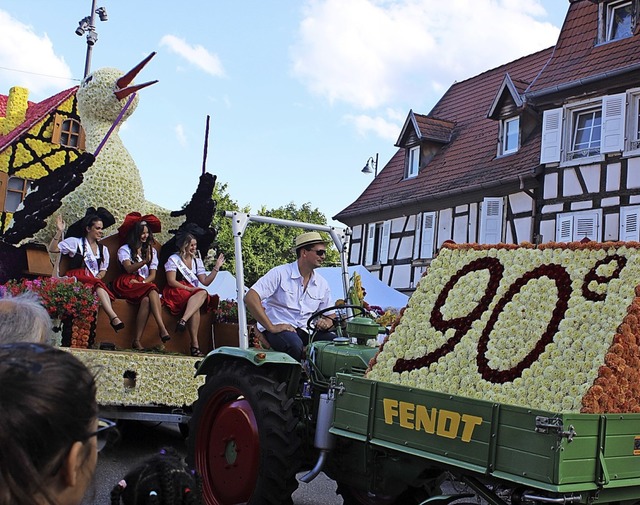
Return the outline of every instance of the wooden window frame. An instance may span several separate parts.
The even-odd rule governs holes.
[[[23,202],[30,188],[32,181],[28,179],[23,178],[14,176],[11,176],[6,178],[6,188],[3,195],[4,199],[2,203],[2,208],[4,212],[14,213],[22,202]],[[8,198],[9,193],[20,194],[20,201],[15,209],[7,209],[6,206],[9,199]],[[10,180],[17,180],[22,181],[22,189],[10,188]]]
[[[53,143],[80,150],[85,150],[85,146],[86,138],[84,130],[81,123],[77,119],[65,116],[61,114],[55,114],[54,121],[54,126],[52,134],[52,143]],[[71,138],[77,138],[77,145],[73,145],[69,142],[63,143],[62,140],[64,135],[67,135]],[[72,125],[78,125],[79,129],[78,134],[72,131]]]

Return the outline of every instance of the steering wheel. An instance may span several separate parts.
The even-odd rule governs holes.
[[[334,331],[339,324],[344,329],[347,321],[355,317],[365,316],[367,312],[365,308],[357,305],[335,305],[320,310],[314,313],[307,321],[307,327],[309,335],[313,335],[319,331]],[[336,316],[334,320],[334,324],[329,328],[325,330],[319,330],[317,327],[318,320],[326,314],[332,312],[336,312]],[[352,314],[350,315],[346,314],[347,309],[352,309]]]

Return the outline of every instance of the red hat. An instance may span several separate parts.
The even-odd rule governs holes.
[[[139,222],[144,222],[152,233],[157,233],[161,231],[161,224],[159,219],[155,215],[150,214],[143,216],[138,212],[131,212],[125,216],[125,219],[123,223],[118,229],[119,237],[121,242],[125,241],[130,230]]]

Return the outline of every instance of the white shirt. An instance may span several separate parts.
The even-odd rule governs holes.
[[[157,251],[152,246],[152,259],[150,265],[145,264],[137,270],[137,274],[146,279],[149,276],[150,270],[158,270],[158,262]],[[141,257],[137,255],[135,261],[132,258],[130,246],[126,244],[121,246],[118,250],[117,254],[119,262],[123,265],[126,260],[132,261],[130,262],[134,263],[142,261]]]
[[[173,271],[177,271],[177,263],[182,261],[184,265],[184,263],[178,254],[172,254],[169,258],[164,267],[166,272]],[[201,274],[207,274],[202,260],[196,257],[197,258],[193,258],[191,271],[197,276]]]
[[[74,257],[76,253],[82,254],[82,242],[86,239],[75,237],[69,237],[59,242],[58,247],[61,253],[69,256],[70,257]],[[108,269],[110,258],[108,248],[103,246],[102,248],[98,247],[98,251],[95,257],[98,262],[100,272]],[[101,262],[100,251],[103,250],[104,258]],[[90,247],[87,241],[86,243],[86,247]],[[89,272],[91,271],[84,268]]]
[[[331,294],[328,282],[317,273],[312,272],[305,291],[303,284],[303,278],[296,262],[275,267],[257,281],[251,288],[258,294],[263,302],[267,316],[273,324],[289,324],[298,328],[306,329],[308,319],[317,311],[331,306]],[[262,332],[264,328],[259,323],[258,327]]]

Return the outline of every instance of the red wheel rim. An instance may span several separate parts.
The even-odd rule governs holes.
[[[226,387],[215,392],[208,401],[199,424],[196,439],[195,458],[196,466],[203,477],[203,491],[206,502],[211,505],[225,505],[245,502],[249,500],[256,486],[258,475],[260,448],[258,426],[252,409],[249,403],[236,388]]]

